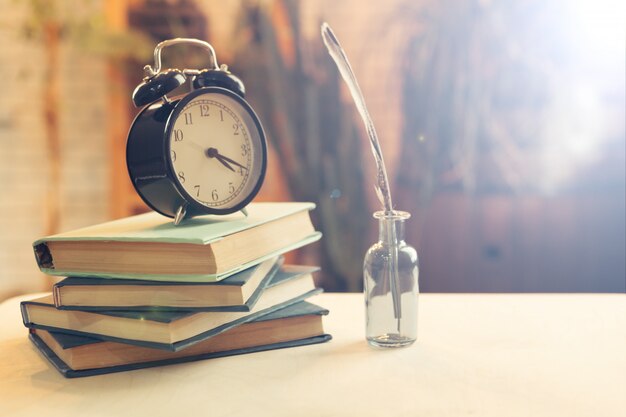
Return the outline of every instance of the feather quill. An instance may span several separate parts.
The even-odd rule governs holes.
[[[321,34],[326,47],[348,87],[366,129],[377,168],[377,178],[374,185],[377,196],[383,206],[383,210],[386,215],[393,216],[393,207],[388,179],[381,148],[375,128],[368,111],[362,94],[356,78],[346,55],[337,38],[328,24],[324,22],[321,27]],[[388,271],[393,302],[394,315],[397,320],[397,329],[400,334],[401,316],[401,308],[400,289],[398,273],[398,257],[397,248],[394,244],[390,254],[391,258],[388,267]],[[394,223],[390,230],[391,239],[395,242],[397,237]]]
[[[358,111],[364,123],[376,164],[377,172],[377,180],[375,186],[376,194],[382,205],[385,213],[391,213],[393,208],[389,184],[383,157],[382,151],[375,128],[368,111],[361,91],[348,59],[337,38],[328,24],[324,22],[321,27],[321,32],[324,43],[329,53],[335,62],[342,77],[346,83],[352,96]]]

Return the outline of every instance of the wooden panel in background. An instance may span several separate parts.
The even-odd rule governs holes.
[[[569,195],[554,197],[495,195],[479,197],[451,193],[436,196],[424,216],[423,230],[414,230],[419,226],[409,223],[408,240],[416,242],[420,259],[420,278],[421,290],[427,292],[626,292],[626,235],[625,202],[619,195]]]

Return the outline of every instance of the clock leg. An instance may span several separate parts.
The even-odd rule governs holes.
[[[244,214],[245,217],[248,217],[248,212],[246,208],[245,207],[243,208],[239,211],[243,214]]]
[[[178,209],[175,216],[174,221],[174,225],[177,226],[178,226],[183,219],[186,213],[186,208],[184,205],[180,205]]]

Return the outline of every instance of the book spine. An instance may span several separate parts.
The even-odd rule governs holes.
[[[53,287],[53,298],[55,307],[57,308],[61,306],[62,306],[61,296],[61,292],[59,287],[55,284]]]
[[[30,327],[30,321],[28,313],[27,305],[23,302],[21,303],[20,304],[20,308],[24,326],[29,327]]]
[[[41,243],[36,243],[33,247],[34,252],[37,264],[41,270],[43,268],[48,269],[54,269],[54,264],[52,256],[48,246],[46,242],[39,242]]]

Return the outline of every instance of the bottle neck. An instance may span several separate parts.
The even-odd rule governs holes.
[[[405,238],[404,233],[405,235],[404,219],[392,218],[379,218],[379,241],[383,244],[388,245],[392,245],[396,244],[403,243]]]

